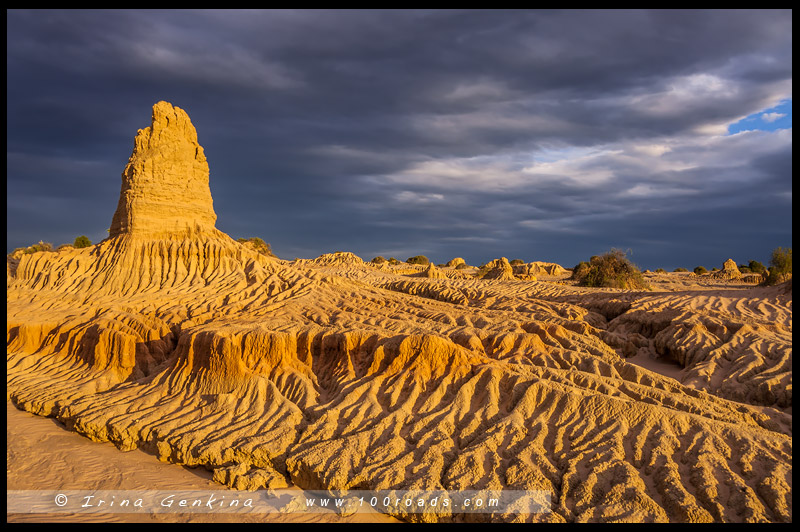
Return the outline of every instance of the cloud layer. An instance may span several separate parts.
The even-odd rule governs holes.
[[[121,174],[136,130],[148,124],[150,106],[162,98],[189,111],[209,160],[219,228],[234,236],[261,236],[283,257],[309,257],[333,250],[352,250],[368,259],[379,254],[401,258],[422,253],[441,263],[457,255],[477,264],[498,256],[572,264],[612,247],[631,248],[634,261],[647,268],[721,264],[726,258],[765,260],[772,247],[791,245],[791,129],[728,134],[729,125],[758,112],[766,123],[783,118],[767,111],[791,97],[791,11],[15,11],[7,15],[8,107],[8,249],[43,239],[61,243],[83,234],[102,239],[116,204]]]

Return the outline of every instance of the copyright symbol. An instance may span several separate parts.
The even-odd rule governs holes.
[[[62,507],[66,505],[68,501],[68,499],[66,495],[62,494],[58,494],[55,498],[55,504],[60,507]]]

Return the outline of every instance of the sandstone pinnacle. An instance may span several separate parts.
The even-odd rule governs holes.
[[[733,281],[741,279],[742,275],[733,259],[729,259],[724,262],[722,270],[713,273],[713,278],[718,279],[724,280]]]
[[[209,186],[209,167],[202,147],[198,144],[196,131],[185,111],[161,100],[153,106],[151,127],[139,130],[135,139],[133,152],[122,174],[122,183],[119,201],[109,232],[111,237],[123,234],[152,235],[162,233],[176,233],[191,230],[215,230],[216,217]]]
[[[505,257],[500,258],[492,261],[485,266],[486,272],[483,278],[486,279],[510,280],[515,278],[514,276],[513,269],[508,261]]]

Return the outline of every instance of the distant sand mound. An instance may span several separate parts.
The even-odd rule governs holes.
[[[711,276],[715,279],[726,281],[738,281],[743,277],[736,264],[731,258],[725,261],[721,270],[711,273]]]
[[[766,275],[764,275],[757,273],[752,273],[748,274],[742,274],[741,279],[740,277],[740,282],[750,284],[757,284],[761,283],[766,279]]]
[[[420,277],[440,279],[448,277],[432,263],[430,263],[425,269],[424,271],[416,275]]]
[[[460,265],[466,265],[465,259],[458,257],[452,259],[446,263],[446,266],[452,268],[456,268]]]
[[[335,252],[321,255],[315,259],[311,260],[310,263],[317,266],[331,266],[354,265],[362,266],[366,263],[359,257],[353,253],[349,252]]]
[[[483,267],[485,274],[483,275],[483,279],[503,280],[510,280],[515,279],[512,267],[507,259],[504,257],[492,261]]]
[[[513,266],[513,273],[517,276],[537,276],[541,277],[550,276],[561,276],[566,274],[569,272],[558,264],[538,261]]]

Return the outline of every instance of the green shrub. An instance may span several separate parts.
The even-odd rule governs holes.
[[[768,271],[769,273],[765,283],[769,285],[772,285],[784,282],[792,278],[792,249],[779,247],[772,251],[770,262],[771,266]]]
[[[272,252],[270,244],[265,242],[264,240],[258,237],[254,237],[250,238],[239,238],[236,242],[243,243],[248,243],[252,246],[254,250],[260,253],[268,256],[275,257],[275,254]]]
[[[582,261],[577,264],[573,269],[572,275],[570,279],[579,281],[584,278],[587,274],[589,270],[590,266],[589,262]]]
[[[428,265],[430,262],[428,258],[422,255],[417,255],[419,256],[410,257],[405,261],[409,264],[413,264]]]
[[[458,270],[460,270],[468,268],[467,264],[463,263],[461,263],[457,265],[455,269]]]
[[[715,272],[720,270],[716,267],[712,267],[712,270],[710,271]]]
[[[689,271],[685,268],[680,267],[675,269],[674,268],[673,272],[687,272]]]
[[[514,259],[510,261],[510,265],[514,266],[515,265],[521,265],[526,263],[521,259]]]
[[[655,270],[655,273],[667,273],[665,269],[663,268],[659,268]]]
[[[30,254],[43,251],[53,251],[53,244],[41,241],[37,244],[35,244],[24,249],[23,254]]]
[[[60,251],[70,249],[74,249],[75,247],[74,245],[64,243],[66,244],[59,245],[56,249],[56,251]]]
[[[378,256],[374,258],[370,261],[374,264],[381,264],[387,262],[387,260],[382,256]]]
[[[390,265],[396,265],[400,264],[400,261],[397,259],[393,257],[391,257],[388,261]]]
[[[747,274],[752,273],[750,268],[746,266],[738,266],[739,271],[743,274]]]
[[[83,248],[88,247],[92,245],[92,243],[89,238],[84,235],[75,238],[73,246],[76,248]]]
[[[766,267],[761,263],[757,261],[753,260],[751,260],[748,265],[751,272],[755,273],[759,273],[763,274],[767,271]]]
[[[593,256],[586,267],[586,263],[579,263],[573,271],[573,277],[581,286],[632,289],[650,289],[645,281],[640,270],[628,259],[625,252],[617,249],[612,249],[611,251],[599,256]]]
[[[692,271],[697,275],[702,275],[708,272],[707,271],[703,266],[698,266]]]

